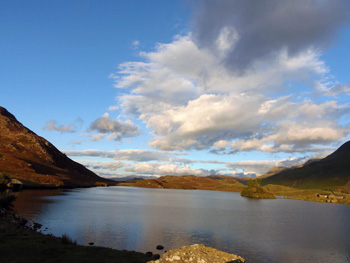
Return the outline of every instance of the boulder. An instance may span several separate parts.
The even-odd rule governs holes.
[[[226,263],[237,262],[235,263],[245,262],[245,259],[241,257],[234,254],[230,254],[201,244],[196,244],[194,245],[181,247],[181,248],[171,250],[167,252],[158,260],[152,261],[147,262],[150,263],[166,263],[170,262],[175,263],[195,263],[193,262],[202,263]]]

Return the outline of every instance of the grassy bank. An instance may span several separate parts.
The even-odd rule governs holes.
[[[90,262],[112,262],[125,263],[129,262],[142,263],[153,260],[142,253],[130,251],[121,251],[108,248],[99,247],[75,245],[73,241],[66,237],[60,238],[49,235],[45,235],[37,232],[32,229],[23,226],[23,219],[17,217],[14,213],[1,209],[0,212],[0,256],[1,262],[5,262],[9,263],[16,262],[24,262],[28,263],[35,262],[56,262],[75,263],[79,262],[83,263]]]
[[[266,191],[273,193],[274,195],[283,196],[284,198],[291,199],[301,200],[305,201],[322,202],[334,203],[343,204],[350,204],[350,194],[346,194],[339,192],[334,192],[335,193],[333,194],[340,195],[346,197],[345,199],[335,199],[318,197],[317,195],[321,193],[326,194],[330,194],[334,193],[332,191],[328,191],[323,189],[299,189],[278,185],[274,185],[270,184],[263,187]]]

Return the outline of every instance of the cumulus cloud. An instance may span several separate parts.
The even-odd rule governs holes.
[[[200,161],[195,161],[184,158],[178,158],[179,155],[185,155],[187,154],[172,152],[163,152],[147,150],[131,149],[125,149],[127,150],[106,151],[94,150],[72,151],[62,151],[71,157],[97,157],[110,159],[114,159],[114,161],[101,162],[82,160],[78,160],[87,167],[95,171],[96,173],[111,176],[121,175],[126,176],[138,176],[143,175],[152,176],[175,175],[187,175],[206,176],[218,173],[218,171],[216,170],[196,169],[191,167],[191,163],[202,162]],[[212,161],[206,161],[203,163],[211,163]],[[212,163],[218,163],[216,160]],[[227,164],[223,162],[222,165]]]
[[[80,129],[83,123],[83,120],[79,118],[74,122],[75,123],[64,125],[59,125],[56,120],[49,120],[43,128],[43,130],[51,130],[63,132],[72,133],[77,131],[77,129]]]
[[[178,175],[176,176],[187,175],[206,176],[219,174],[239,177],[246,176],[252,177],[259,176],[265,173],[270,169],[277,166],[289,167],[305,163],[311,156],[297,157],[299,158],[292,157],[273,161],[267,160],[254,161],[256,160],[230,162],[214,160],[196,160],[180,157],[184,153],[172,152],[164,152],[147,150],[129,149],[124,150],[108,151],[93,150],[75,151],[62,151],[71,157],[97,157],[115,160],[111,161],[90,161],[78,159],[80,162],[97,173],[106,176],[151,176]],[[332,147],[320,147],[321,152],[312,155],[311,157],[323,158],[335,149]],[[193,168],[193,164],[199,165],[204,164],[215,165],[216,169],[207,169]]]
[[[123,138],[128,137],[134,137],[140,135],[140,131],[138,126],[134,125],[132,121],[128,120],[127,121],[117,120],[111,118],[108,113],[106,113],[100,117],[96,120],[90,124],[88,131],[90,133],[94,131],[98,131],[98,134],[91,135],[93,141],[97,141],[103,138],[107,135],[106,139],[119,141]]]
[[[212,175],[214,171],[213,170],[197,169],[192,169],[189,164],[183,164],[185,165],[173,163],[161,163],[153,162],[149,163],[139,162],[141,163],[137,163],[131,168],[126,168],[126,171],[130,172],[134,172],[140,174],[145,174],[158,176],[173,175],[179,175],[177,176],[186,175],[207,176]]]
[[[221,0],[217,1],[206,0],[202,1],[193,1],[195,15],[193,22],[195,40],[199,47],[208,49],[221,51],[225,48],[226,54],[222,61],[236,73],[241,73],[253,66],[258,61],[267,61],[284,49],[290,56],[294,56],[310,47],[324,48],[329,46],[338,30],[349,22],[349,11],[350,5],[349,1],[343,0],[336,1],[330,0],[310,0],[297,2],[293,0],[286,0],[282,1],[276,0],[257,1],[251,0]]]
[[[322,59],[322,51],[332,40],[338,30],[348,22],[347,9],[350,5],[347,1],[313,0],[298,2],[290,0],[283,1],[269,0],[259,3],[249,0],[226,1],[220,0],[220,4],[214,1],[197,1],[198,8],[195,12],[193,32],[183,36],[175,36],[172,42],[158,44],[153,52],[140,52],[142,61],[126,62],[121,64],[118,71],[112,76],[115,80],[115,87],[126,91],[116,98],[122,114],[143,121],[153,137],[149,142],[149,146],[165,151],[208,150],[214,153],[231,154],[239,151],[286,152],[304,152],[321,151],[325,145],[341,141],[349,134],[344,116],[349,113],[350,105],[328,97],[340,94],[350,95],[348,85],[330,83],[330,70]],[[316,101],[315,94],[319,96]]]
[[[283,52],[276,62],[268,67],[248,75],[236,77],[232,76],[216,62],[214,57],[206,56],[206,64],[194,63],[184,76],[180,62],[169,62],[167,58],[175,56],[179,61],[186,61],[187,52],[183,51],[188,47],[190,51],[203,52],[193,48],[194,42],[187,36],[183,38],[178,38],[169,46],[162,44],[157,54],[154,52],[148,55],[150,67],[145,75],[139,71],[139,67],[147,68],[147,62],[134,62],[132,67],[122,73],[127,75],[117,79],[116,87],[121,88],[131,88],[132,94],[120,96],[119,99],[124,112],[139,118],[144,121],[156,137],[150,141],[150,146],[163,150],[170,150],[205,149],[214,145],[221,140],[243,139],[268,136],[274,141],[270,135],[271,131],[277,132],[279,123],[286,119],[291,119],[290,125],[300,125],[314,117],[332,120],[326,125],[331,125],[338,135],[337,139],[341,139],[340,135],[344,135],[342,128],[337,126],[335,118],[341,116],[346,110],[337,105],[336,101],[317,104],[309,100],[295,102],[292,94],[271,99],[262,93],[267,92],[276,92],[278,87],[289,81],[300,81],[300,83],[317,86],[309,80],[327,73],[329,69],[319,59],[317,54],[309,50],[302,55],[290,58]],[[159,67],[176,75],[176,82],[165,86],[158,74]],[[187,89],[176,83],[185,83],[191,78],[191,87]],[[183,91],[183,96],[175,96],[179,86]],[[137,84],[126,81],[130,76],[137,80]],[[312,137],[309,142],[304,140],[305,144],[317,142]],[[182,52],[175,52],[177,44]],[[171,83],[169,79],[164,76],[164,82]],[[323,122],[319,128],[325,127]],[[291,150],[298,150],[296,146]],[[198,95],[192,100],[194,94]],[[156,68],[155,72],[150,68]]]

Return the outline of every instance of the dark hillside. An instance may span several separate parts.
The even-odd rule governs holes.
[[[272,184],[281,185],[303,189],[327,189],[325,188],[334,189],[346,185],[350,180],[350,142],[345,142],[338,150],[326,157],[326,158],[305,163],[302,167],[292,168],[279,172],[272,176],[263,179],[263,185]]]
[[[100,177],[80,164],[73,161],[60,151],[53,145],[24,126],[10,113],[4,108],[0,106],[0,172],[11,178],[19,179],[24,183],[25,187],[84,187],[98,185],[115,184],[115,182]]]

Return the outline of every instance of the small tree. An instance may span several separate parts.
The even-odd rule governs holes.
[[[5,186],[7,185],[9,181],[8,179],[9,179],[4,173],[0,173],[0,188],[1,186]]]
[[[261,178],[257,178],[255,179],[249,179],[247,185],[250,188],[260,188],[261,186]]]
[[[5,194],[0,197],[0,209],[12,210],[14,207],[13,202],[18,198],[14,195],[10,194]]]

